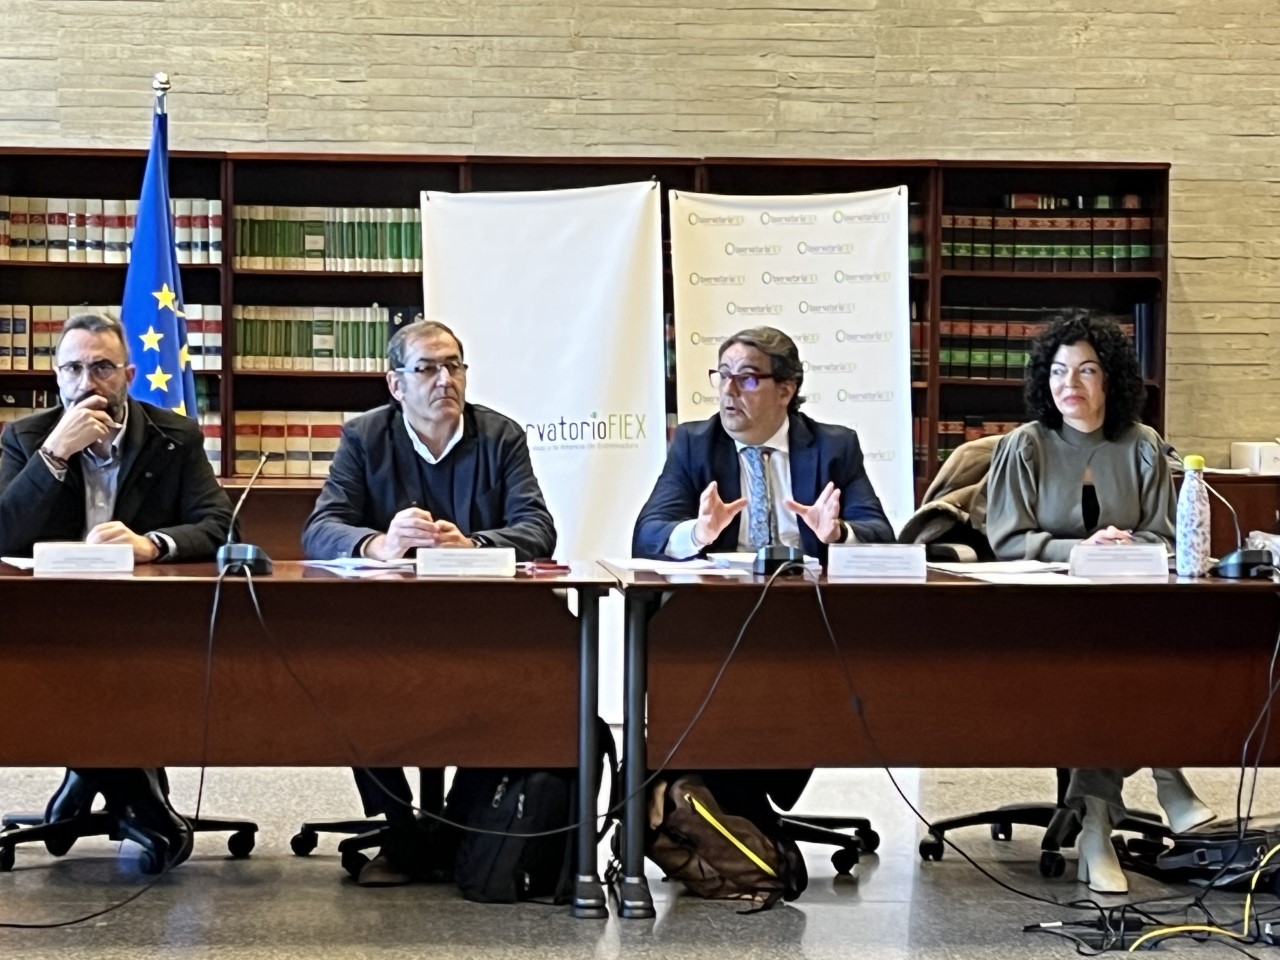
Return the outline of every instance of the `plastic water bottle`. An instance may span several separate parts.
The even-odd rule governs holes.
[[[1176,531],[1175,564],[1177,575],[1181,577],[1200,577],[1206,574],[1210,565],[1210,525],[1208,493],[1203,476],[1204,458],[1197,455],[1187,455],[1183,461],[1184,473],[1176,511]]]

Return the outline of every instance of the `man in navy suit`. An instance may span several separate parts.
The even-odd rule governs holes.
[[[305,556],[314,559],[361,556],[382,560],[398,560],[417,548],[497,546],[514,548],[519,562],[552,555],[557,540],[554,525],[533,472],[524,428],[514,421],[486,407],[465,402],[467,367],[459,338],[444,324],[423,320],[402,327],[389,342],[387,384],[395,403],[372,411],[346,424],[329,476],[302,534]],[[385,814],[401,838],[411,835],[410,788],[401,769],[356,770],[356,778],[367,815]],[[410,875],[396,849],[387,848],[363,869],[358,881],[365,886],[409,882]],[[439,782],[433,789],[442,789],[441,773],[423,772]]]
[[[773,542],[793,546],[825,561],[827,544],[846,542],[893,542],[894,533],[865,471],[857,433],[845,427],[817,422],[801,413],[803,372],[796,345],[786,334],[769,326],[740,331],[720,344],[718,369],[710,372],[711,383],[719,390],[719,412],[707,420],[679,426],[672,442],[664,469],[637,520],[633,536],[633,554],[644,557],[686,559],[708,551],[752,551]]]
[[[634,527],[633,555],[652,558],[687,559],[708,552],[754,551],[769,544],[791,545],[825,561],[828,543],[893,541],[895,535],[864,469],[857,433],[843,426],[819,423],[801,413],[803,370],[794,340],[773,327],[742,330],[721,343],[717,370],[710,371],[711,384],[719,391],[719,412],[707,420],[679,425],[662,472]],[[767,831],[776,819],[767,797],[787,810],[795,803],[809,778],[810,771],[708,771],[702,776],[725,810],[750,818]]]

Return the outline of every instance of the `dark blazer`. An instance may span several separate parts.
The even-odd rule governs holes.
[[[634,527],[632,551],[636,557],[663,558],[670,535],[680,522],[697,517],[700,494],[715,479],[722,500],[728,503],[741,497],[741,469],[736,447],[717,414],[703,421],[679,425],[662,472]],[[841,517],[852,525],[859,542],[893,543],[894,533],[863,467],[863,458],[856,432],[845,427],[816,422],[802,413],[790,414],[789,451],[792,490],[791,498],[803,503],[813,503],[829,481],[841,491]],[[736,552],[742,513],[706,549],[710,551]],[[826,547],[801,519],[798,523],[803,553],[826,561]]]
[[[195,420],[131,398],[113,517],[140,535],[158,531],[174,539],[177,560],[209,560],[227,537],[232,508],[205,455],[201,431]],[[35,541],[80,540],[86,531],[85,493],[80,453],[70,457],[64,481],[57,480],[37,452],[65,412],[58,406],[11,423],[0,438],[0,551],[7,555],[30,556]]]
[[[302,533],[304,554],[310,559],[329,559],[356,555],[363,539],[387,530],[394,515],[421,499],[417,455],[410,440],[399,407],[387,404],[347,423],[329,476]],[[519,561],[551,556],[556,544],[555,527],[532,469],[525,431],[514,421],[486,407],[467,402],[463,411],[464,435],[448,456],[455,462],[454,523],[468,536],[483,535],[496,546],[514,548]]]

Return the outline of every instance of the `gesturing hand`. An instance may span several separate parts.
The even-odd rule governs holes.
[[[442,520],[436,522],[435,546],[442,547],[475,547],[473,541],[468,537],[455,525],[448,521]]]
[[[711,544],[747,504],[748,500],[744,497],[727,504],[720,498],[716,481],[712,481],[700,496],[697,521],[694,532],[696,542],[705,545]]]
[[[806,505],[789,498],[785,502],[786,507],[796,513],[823,543],[834,543],[842,540],[844,536],[844,528],[840,516],[840,491],[829,481],[813,505]]]
[[[64,460],[95,443],[109,438],[116,425],[105,411],[108,404],[106,398],[92,394],[66,408],[64,414],[46,439],[44,447],[57,458]]]
[[[437,525],[430,512],[416,507],[408,507],[394,515],[385,534],[379,534],[370,540],[365,549],[366,554],[375,559],[386,561],[402,559],[411,548],[437,546]]]

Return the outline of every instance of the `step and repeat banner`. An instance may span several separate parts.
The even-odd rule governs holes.
[[[905,186],[858,193],[799,196],[730,196],[670,191],[678,412],[680,422],[707,418],[718,409],[718,394],[708,383],[708,370],[716,368],[719,343],[739,330],[757,326],[775,326],[795,339],[805,371],[803,412],[816,420],[846,425],[858,432],[869,476],[895,529],[900,528],[913,511],[909,321],[908,212]]]
[[[632,525],[662,468],[666,451],[660,203],[659,185],[650,182],[571,190],[480,193],[422,193],[424,315],[454,327],[463,342],[468,365],[467,399],[490,406],[524,424],[534,468],[558,531],[558,559],[629,557]],[[601,713],[610,721],[620,718],[621,605],[612,598],[602,603]]]

